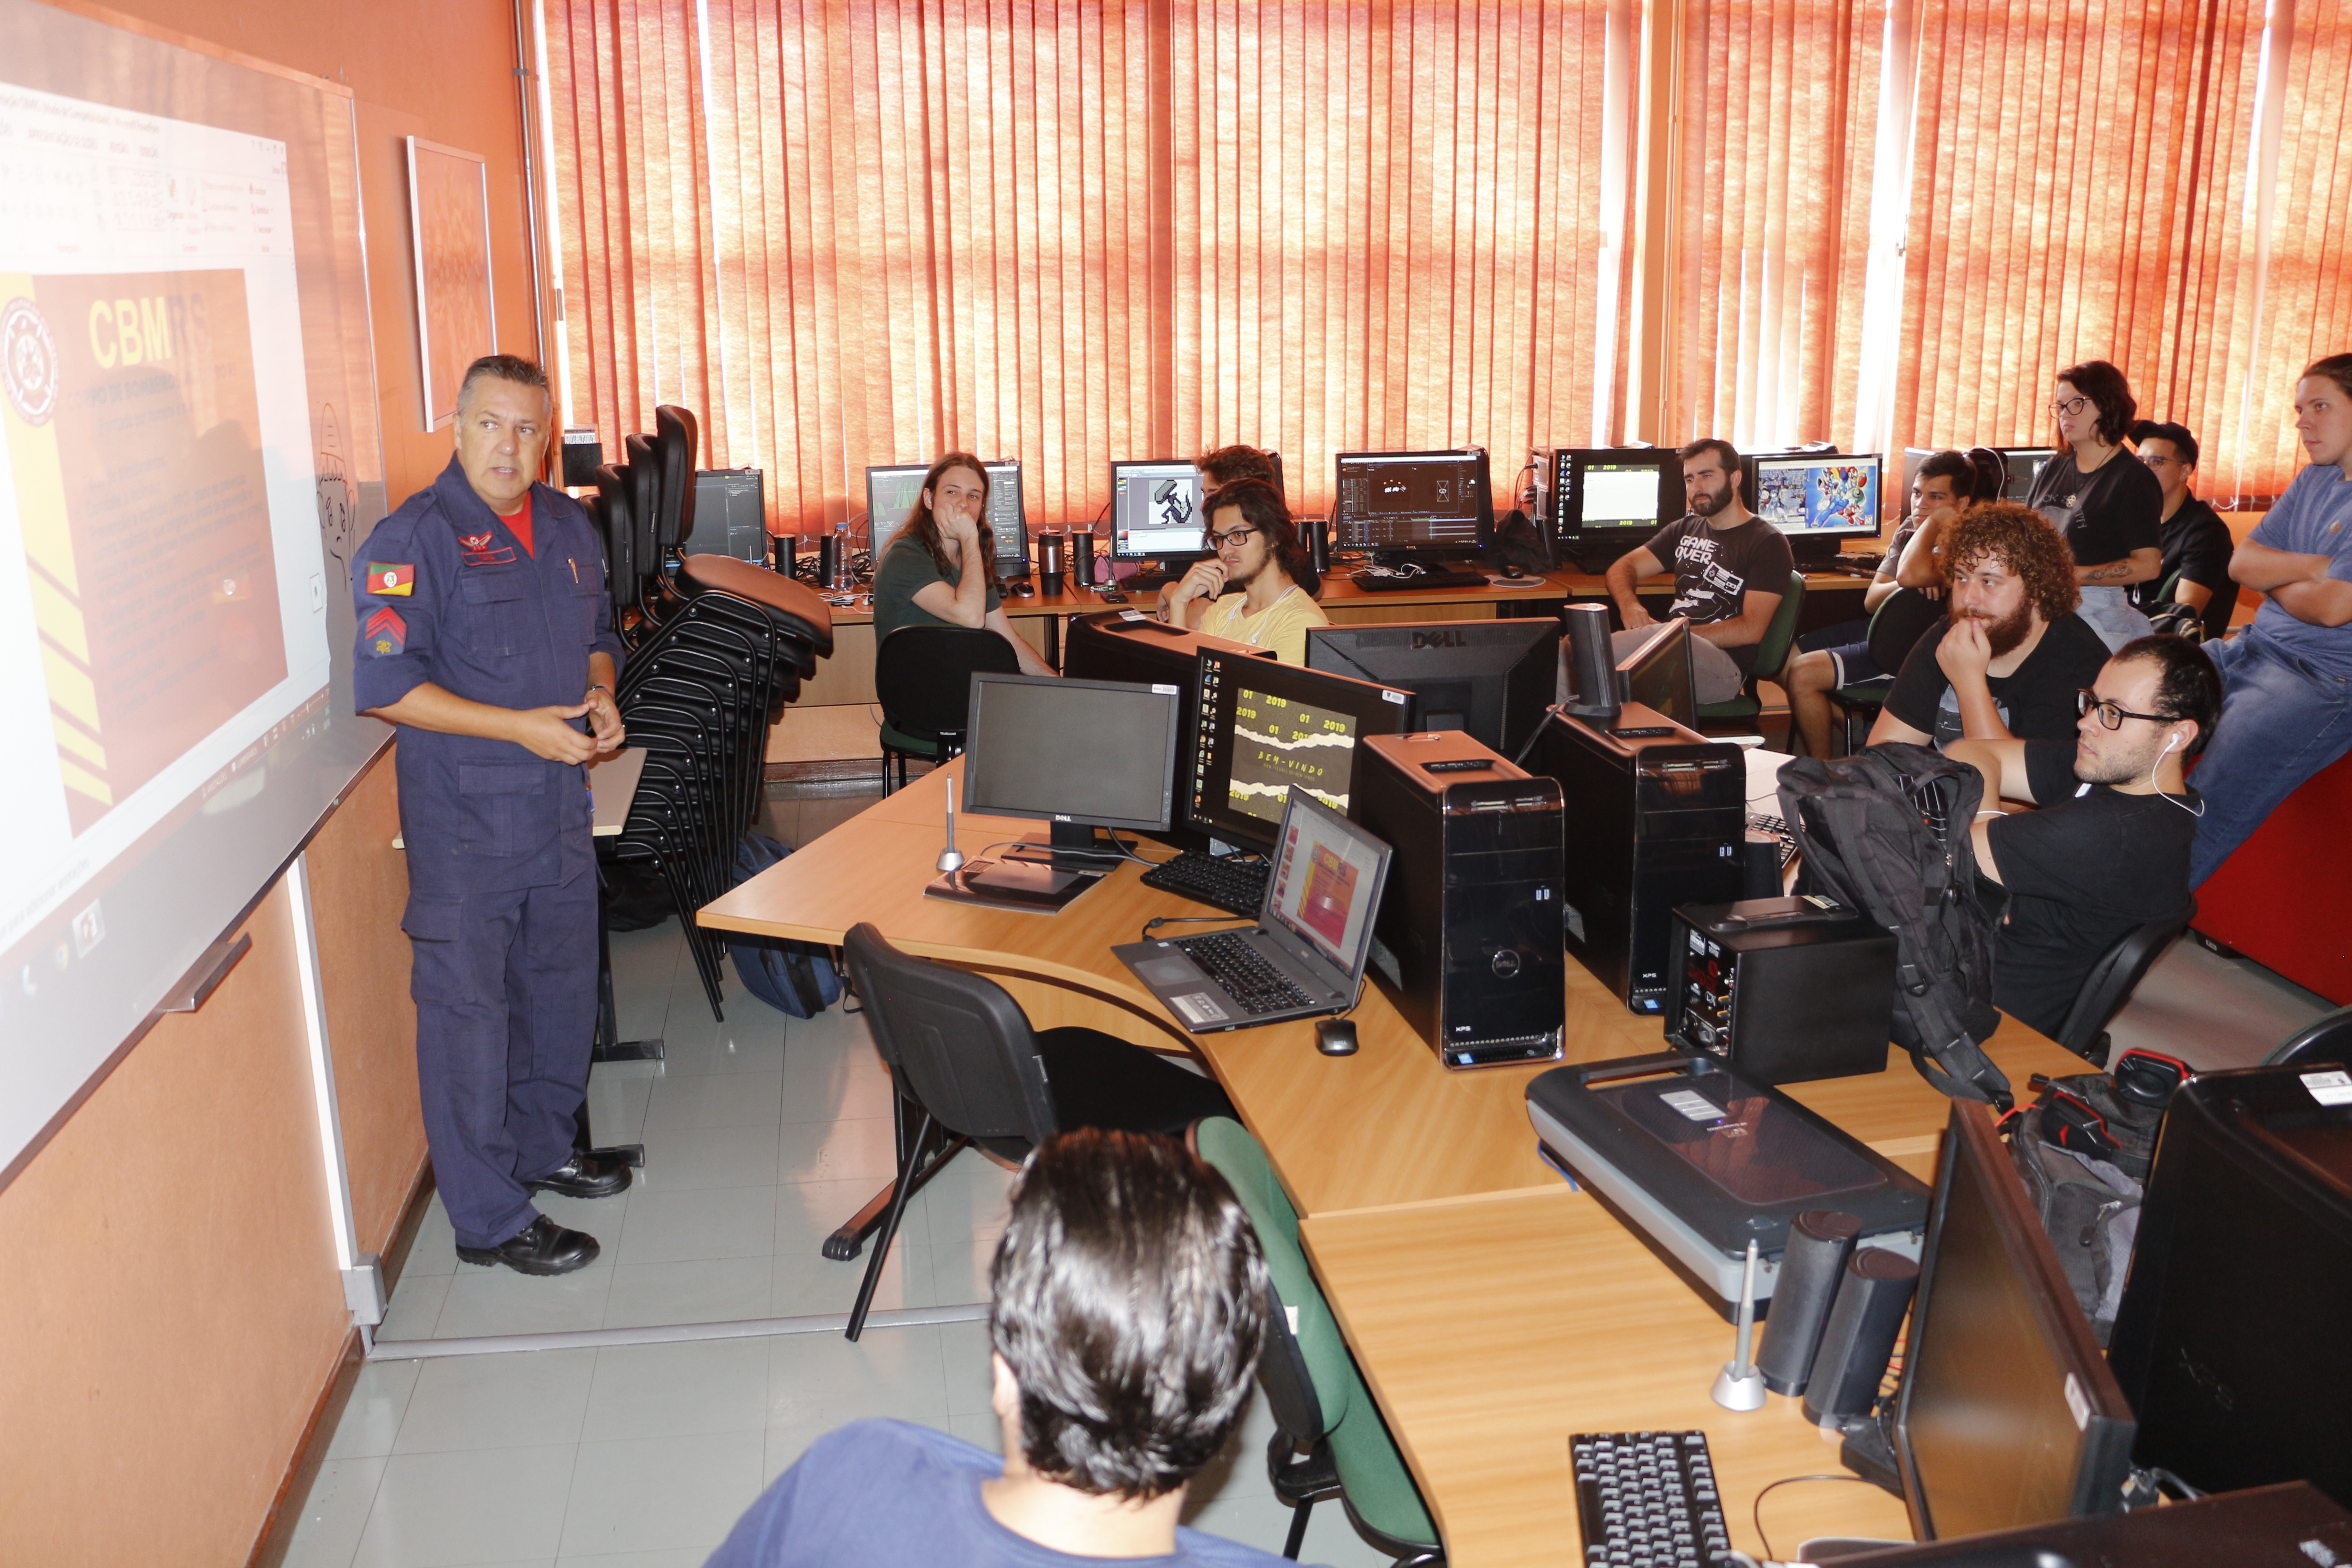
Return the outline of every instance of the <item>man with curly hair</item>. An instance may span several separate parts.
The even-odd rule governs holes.
[[[1003,1460],[937,1430],[882,1420],[859,1421],[819,1439],[743,1516],[709,1568],[780,1568],[950,1563],[971,1568],[1076,1568],[1105,1559],[1146,1559],[1168,1568],[1292,1568],[1283,1559],[1178,1526],[1189,1480],[1221,1450],[1243,1414],[1266,1331],[1267,1272],[1252,1224],[1223,1178],[1179,1142],[1162,1137],[1087,1129],[1052,1139],[1034,1152],[1013,1192],[1009,1225],[992,1265],[992,1406],[1002,1426]]]
[[[2075,692],[2093,684],[2109,653],[2102,638],[2074,613],[2078,598],[2074,557],[2065,542],[2038,512],[2014,502],[1978,504],[1948,528],[1941,547],[1949,603],[1947,622],[1922,637],[1906,658],[1869,737],[1872,745],[1892,742],[1943,747],[1957,740],[2064,739],[2075,732]]]

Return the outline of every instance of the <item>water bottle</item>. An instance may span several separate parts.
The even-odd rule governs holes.
[[[852,537],[849,520],[845,516],[836,522],[835,532],[835,581],[829,585],[837,591],[846,591],[854,586],[855,576],[852,565]]]

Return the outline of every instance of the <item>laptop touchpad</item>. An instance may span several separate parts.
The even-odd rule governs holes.
[[[1202,977],[1202,973],[1194,963],[1185,958],[1160,958],[1142,961],[1135,965],[1136,973],[1149,984],[1155,985],[1173,985],[1195,983]]]

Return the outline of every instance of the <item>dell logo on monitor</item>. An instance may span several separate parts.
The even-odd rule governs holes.
[[[1466,640],[1460,630],[1417,631],[1410,633],[1411,646],[1414,650],[1436,647],[1466,647]]]

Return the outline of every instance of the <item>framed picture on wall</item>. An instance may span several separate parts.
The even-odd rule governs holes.
[[[474,359],[496,352],[495,313],[491,283],[486,159],[473,153],[410,136],[406,140],[418,318],[417,326],[424,427],[434,431],[455,418],[457,395],[466,368]]]

